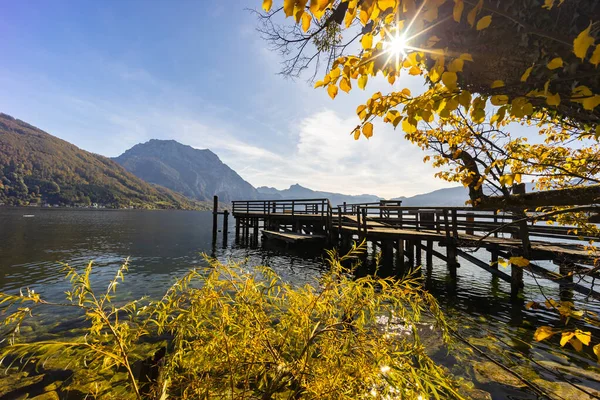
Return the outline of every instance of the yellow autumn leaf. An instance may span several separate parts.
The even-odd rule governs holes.
[[[598,359],[598,362],[600,362],[600,344],[596,344],[593,348],[593,350],[596,355]]]
[[[508,261],[502,258],[499,258],[498,260],[498,264],[503,267],[506,268],[508,267]]]
[[[341,71],[338,67],[334,67],[329,73],[329,78],[330,76],[331,81],[335,81],[340,75]]]
[[[351,85],[349,79],[345,77],[343,77],[340,82],[340,89],[347,93],[351,90]]]
[[[521,82],[526,82],[530,75],[532,71],[533,67],[532,65],[531,67],[527,68],[523,75],[522,74],[521,79],[520,77]]]
[[[368,33],[367,33],[361,38],[361,42],[363,49],[367,50],[372,48],[373,38],[372,34]]]
[[[582,60],[584,60],[590,46],[594,44],[594,38],[589,35],[592,26],[591,22],[587,29],[581,32],[573,42],[573,51],[576,56]]]
[[[327,91],[329,95],[334,100],[338,92],[338,88],[335,84],[331,84],[327,87]]]
[[[292,16],[293,14],[295,4],[295,0],[284,0],[283,3],[283,10],[285,14],[286,17]]]
[[[317,81],[315,84],[314,88],[318,88],[324,86],[325,84],[325,82],[323,81]]]
[[[563,67],[563,61],[561,57],[557,57],[553,59],[547,64],[547,68],[551,70],[552,70]]]
[[[453,10],[453,18],[456,22],[460,23],[462,15],[464,8],[464,1],[462,0],[455,0],[455,4]]]
[[[534,340],[539,341],[540,341],[544,340],[553,336],[556,332],[553,331],[551,327],[547,326],[542,326],[537,328],[536,332],[534,334]]]
[[[546,98],[546,103],[551,106],[558,106],[560,103],[561,99],[559,94],[558,93],[554,94],[548,93],[547,97]]]
[[[305,12],[302,16],[302,30],[305,32],[307,32],[310,27],[312,19],[309,13]]]
[[[490,15],[489,15],[482,17],[477,23],[476,30],[481,30],[486,29],[490,25],[492,21],[492,16]]]
[[[600,45],[596,45],[596,46],[592,55],[590,59],[590,63],[591,63],[597,67],[600,62]]]
[[[470,26],[473,27],[475,23],[475,20],[477,15],[480,11],[482,4],[481,0],[480,2],[477,6],[472,9],[467,16],[467,20]]]
[[[421,70],[418,66],[414,65],[409,69],[409,75],[414,75],[412,76],[420,75],[422,71]]]
[[[591,338],[591,332],[584,332],[578,329],[575,332],[575,337],[585,345],[587,346],[590,344]]]
[[[509,99],[508,96],[504,95],[495,95],[491,97],[491,104],[495,106],[501,106],[507,104]]]
[[[358,87],[363,90],[364,90],[367,84],[368,80],[368,75],[364,74],[365,75],[361,75],[358,79]]]
[[[456,59],[454,59],[448,66],[448,71],[453,72],[462,72],[463,70],[464,62],[462,59],[458,58]]]
[[[402,122],[402,129],[407,133],[414,133],[417,129],[418,128],[414,125],[410,123],[408,119],[404,119]]]
[[[452,90],[456,88],[457,76],[458,75],[454,72],[445,71],[442,75],[441,79],[445,86]]]
[[[500,88],[505,86],[504,82],[501,80],[496,80],[491,84],[491,88],[493,89],[496,88]]]
[[[572,337],[569,341],[570,344],[574,347],[576,351],[580,352],[583,348],[582,343],[577,337]]]
[[[594,95],[583,100],[582,102],[584,109],[589,110],[594,110],[599,104],[600,106],[600,95]]]
[[[384,11],[388,9],[396,6],[396,0],[378,0],[377,3],[377,5],[381,11]]]
[[[574,336],[574,332],[562,332],[561,340],[560,341],[560,345],[563,346],[571,340]]]
[[[373,136],[373,124],[370,122],[368,122],[364,124],[362,130],[363,135],[368,139]]]
[[[272,7],[273,0],[263,0],[263,4],[262,7],[265,12],[269,12]]]
[[[471,54],[467,53],[463,53],[459,56],[459,60],[460,59],[464,61],[469,61],[473,62],[473,59]]]
[[[522,179],[522,174],[518,173],[517,172],[514,176],[514,179],[517,183],[521,183]]]
[[[529,260],[521,256],[517,256],[519,257],[510,257],[509,262],[513,265],[520,267],[525,267],[529,265]],[[512,177],[513,182],[514,181],[514,177]]]
[[[529,310],[530,309],[534,308],[538,308],[538,303],[537,303],[533,301],[529,301],[529,302],[525,304],[525,308]],[[535,333],[534,336],[535,338]]]
[[[470,92],[465,90],[463,90],[459,95],[458,99],[459,99],[460,106],[461,104],[468,112],[469,106],[470,108],[471,99],[472,97]]]
[[[361,9],[359,14],[359,18],[363,26],[366,26],[369,20],[369,14],[363,9]]]
[[[357,108],[356,112],[360,119],[364,119],[364,116],[362,115],[366,115],[366,105],[359,105]]]

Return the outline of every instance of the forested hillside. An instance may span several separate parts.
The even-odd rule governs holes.
[[[88,206],[95,203],[101,206],[120,208],[126,207],[145,208],[178,208],[187,209],[198,208],[201,204],[192,202],[184,197],[165,188],[148,184],[130,173],[111,159],[82,150],[35,127],[0,112],[0,204],[11,205],[41,205]]]

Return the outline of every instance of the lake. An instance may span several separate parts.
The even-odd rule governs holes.
[[[118,291],[120,296],[135,298],[146,295],[154,297],[161,295],[176,278],[194,266],[205,265],[202,253],[227,261],[246,261],[248,266],[268,265],[285,279],[297,284],[312,281],[325,271],[322,250],[287,250],[273,245],[241,246],[235,244],[233,219],[230,220],[229,237],[225,246],[220,233],[216,246],[212,244],[212,216],[211,212],[13,208],[0,208],[0,292],[17,293],[22,288],[30,287],[49,300],[64,300],[64,292],[71,286],[63,280],[62,262],[82,269],[90,260],[94,260],[93,281],[99,285],[105,285],[125,258],[130,258],[130,269]],[[522,305],[529,300],[544,302],[534,278],[525,276],[525,299],[518,305],[510,301],[510,284],[499,280],[462,259],[457,281],[453,283],[442,261],[434,259],[434,266],[423,271],[425,285],[438,299],[449,319],[470,342],[487,352],[491,349],[501,352],[501,361],[519,370],[522,375],[549,381],[558,379],[554,374],[557,369],[568,374],[573,382],[593,390],[600,390],[596,360],[590,349],[583,353],[577,353],[568,345],[563,350],[556,341],[538,343],[532,340],[537,326],[556,324],[557,316],[549,311],[527,310]],[[436,358],[453,372],[476,382],[476,387],[490,393],[493,398],[532,399],[537,398],[531,391],[508,384],[491,381],[482,368],[488,361],[476,354],[472,355],[473,363],[460,362],[455,357],[438,354]],[[546,297],[559,298],[558,285],[541,280]],[[600,312],[579,295],[573,295],[576,303]],[[571,390],[569,396],[577,391],[565,382],[559,389]],[[590,329],[596,339],[600,332]],[[61,320],[68,321],[68,315],[61,315]]]

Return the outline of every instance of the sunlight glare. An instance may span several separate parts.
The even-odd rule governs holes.
[[[384,47],[385,50],[392,55],[404,57],[406,56],[406,39],[404,35],[399,33],[397,33],[391,37],[390,40],[385,42]]]

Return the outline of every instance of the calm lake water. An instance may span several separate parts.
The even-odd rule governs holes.
[[[130,257],[130,270],[119,290],[121,295],[131,298],[161,295],[175,279],[193,266],[204,265],[202,252],[224,260],[246,261],[249,266],[268,265],[284,278],[298,284],[313,280],[326,270],[322,251],[292,251],[259,243],[255,248],[235,245],[233,221],[230,221],[228,245],[223,245],[221,232],[217,244],[213,248],[211,231],[212,217],[211,212],[178,211],[92,210],[20,208],[0,208],[0,292],[16,293],[22,288],[31,287],[50,300],[64,300],[64,291],[71,287],[63,279],[62,262],[82,268],[92,259],[95,264],[93,281],[103,286],[126,257]],[[490,274],[462,259],[456,284],[451,282],[444,263],[435,259],[432,268],[423,271],[427,288],[435,294],[450,319],[464,336],[488,354],[492,354],[488,346],[503,355],[495,358],[533,379],[559,380],[554,374],[557,370],[567,373],[575,384],[584,385],[587,390],[600,390],[596,358],[592,352],[577,353],[568,346],[561,350],[557,340],[539,343],[532,340],[537,326],[557,323],[557,316],[550,312],[525,310],[521,305],[511,303],[509,284],[492,278]],[[483,368],[440,352],[435,357],[454,372],[476,382],[476,387],[491,393],[494,399],[535,399],[531,391],[504,384],[491,382],[479,372]],[[532,300],[544,302],[533,278],[525,277],[525,302]],[[540,280],[545,296],[558,298],[558,285]],[[575,302],[589,308],[582,296],[574,295]],[[476,354],[470,357],[474,363],[487,361]],[[593,342],[598,342],[600,332],[593,330]],[[69,315],[60,315],[61,321],[68,321]],[[571,390],[566,398],[576,398]],[[568,389],[575,390],[571,385],[562,384]],[[489,256],[482,251],[483,260]],[[35,217],[23,217],[31,213]]]

